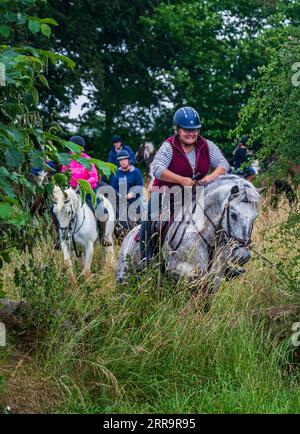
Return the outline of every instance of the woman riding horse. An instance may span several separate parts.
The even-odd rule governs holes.
[[[176,111],[173,119],[173,123],[175,134],[164,141],[157,153],[152,164],[155,179],[151,193],[152,199],[148,203],[147,219],[142,220],[140,245],[141,253],[141,258],[140,269],[144,268],[148,261],[153,256],[153,245],[151,245],[151,215],[161,209],[162,193],[158,191],[160,187],[166,186],[171,187],[177,185],[184,187],[193,187],[197,182],[193,179],[197,174],[197,180],[200,185],[204,185],[229,171],[230,167],[220,150],[213,142],[202,137],[199,133],[201,125],[199,115],[195,109],[191,107],[182,107]],[[153,209],[153,204],[158,204],[158,209]],[[215,169],[209,174],[208,173],[211,166]],[[153,195],[158,195],[157,200],[153,200]]]
[[[66,172],[64,171],[69,170],[71,174],[70,182],[70,186],[75,189],[76,189],[79,179],[83,179],[87,181],[90,185],[92,189],[96,192],[96,188],[98,184],[99,179],[97,170],[94,164],[90,163],[92,169],[89,170],[76,160],[72,160],[67,166],[62,166],[61,172]],[[76,144],[77,144],[83,148],[82,154],[82,158],[90,159],[91,157],[87,155],[84,151],[85,145],[85,141],[83,137],[79,136],[73,136],[68,140]],[[86,201],[92,210],[93,209],[91,197],[88,193],[86,196]]]

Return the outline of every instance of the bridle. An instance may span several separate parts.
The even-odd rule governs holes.
[[[238,192],[238,186],[237,189],[233,189],[225,205],[221,215],[216,225],[203,209],[203,211],[205,216],[209,222],[213,227],[215,231],[215,235],[216,243],[214,244],[221,245],[221,244],[225,245],[231,240],[235,241],[238,245],[238,247],[249,247],[252,241],[251,239],[244,239],[237,237],[232,234],[232,229],[230,219],[230,210],[231,202],[234,198],[234,194]],[[179,241],[174,249],[177,250],[181,243],[185,234],[187,227],[191,222],[196,226],[196,222],[193,217],[192,220],[185,222],[185,227],[183,231]],[[207,246],[209,250],[213,249],[216,246],[213,246],[208,242],[203,233],[203,231],[198,231],[197,234],[204,242]],[[227,227],[225,230],[222,226],[223,220],[226,215]],[[179,223],[176,232],[175,230],[169,242],[170,243],[172,242],[180,225]],[[197,205],[196,200],[192,210],[192,214],[194,214]],[[247,199],[243,202],[249,202]]]
[[[237,237],[232,234],[232,229],[230,217],[230,206],[231,206],[230,202],[233,200],[234,196],[231,194],[228,200],[225,205],[220,218],[216,226],[204,210],[205,216],[212,225],[213,226],[218,237],[220,243],[227,244],[229,240],[235,241],[238,245],[238,247],[249,247],[252,242],[251,238],[244,239]],[[222,227],[223,220],[226,214],[227,230]],[[201,230],[198,234],[200,235]]]
[[[74,250],[77,257],[79,257],[80,256],[76,248],[76,245],[74,237],[79,231],[83,225],[85,220],[85,210],[83,206],[83,219],[81,223],[77,229],[76,228],[78,220],[78,212],[80,204],[80,200],[78,200],[78,204],[76,210],[73,208],[72,204],[68,198],[64,203],[65,204],[70,203],[70,204],[71,210],[71,217],[69,222],[66,226],[62,227],[57,219],[58,223],[58,227],[59,229],[62,233],[62,239],[69,242],[72,240]],[[54,203],[56,203],[55,200]]]

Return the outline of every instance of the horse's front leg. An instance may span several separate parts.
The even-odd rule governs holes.
[[[70,274],[70,278],[73,283],[77,282],[76,281],[76,280],[73,270],[71,258],[71,252],[70,247],[68,242],[66,241],[61,240],[61,248],[63,253],[64,259],[64,263]]]
[[[224,279],[226,269],[227,269],[230,256],[230,250],[227,246],[223,246],[216,249],[214,256],[214,258],[207,275],[207,289],[206,294],[211,295],[217,292],[220,286]]]
[[[93,243],[91,240],[87,245],[84,254],[83,263],[83,267],[84,267],[82,272],[81,275],[86,275],[84,276],[90,277],[91,275],[91,266],[93,255],[94,248],[93,247]]]

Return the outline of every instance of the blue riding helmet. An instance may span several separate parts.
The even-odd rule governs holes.
[[[178,126],[185,129],[194,129],[201,128],[200,119],[199,115],[195,109],[191,107],[180,107],[182,108],[178,109],[174,115],[173,120],[173,124],[174,126]]]
[[[117,156],[117,160],[125,159],[127,159],[125,158],[130,159],[130,157],[129,153],[125,150],[122,150],[118,152]]]
[[[68,140],[83,147],[84,149],[85,145],[85,141],[83,137],[78,135],[77,136],[73,136]]]

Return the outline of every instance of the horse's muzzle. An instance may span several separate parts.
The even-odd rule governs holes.
[[[251,255],[250,251],[248,247],[235,247],[232,252],[232,256],[231,259],[236,263],[241,266],[247,262],[248,262],[251,256]]]

